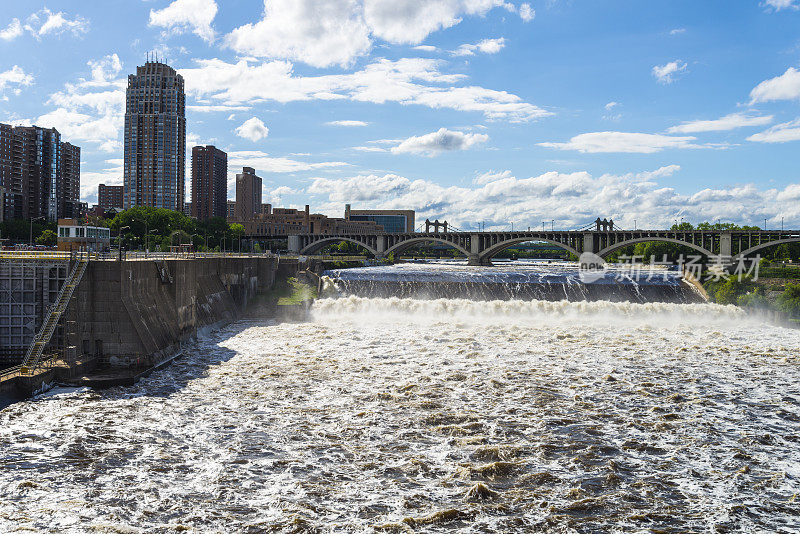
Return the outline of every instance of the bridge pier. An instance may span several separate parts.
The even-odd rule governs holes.
[[[288,251],[295,254],[299,254],[302,250],[301,237],[300,235],[289,235],[287,239],[288,243],[287,247]]]

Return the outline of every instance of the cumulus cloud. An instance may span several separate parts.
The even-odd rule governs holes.
[[[215,32],[211,25],[218,11],[218,6],[214,0],[176,0],[163,9],[150,11],[149,22],[150,26],[162,27],[168,30],[180,33],[190,30],[205,41],[210,42],[214,40]]]
[[[89,21],[79,16],[71,17],[63,12],[53,12],[45,8],[32,14],[26,19],[24,24],[17,18],[13,18],[7,26],[0,30],[0,40],[11,41],[21,36],[26,31],[37,39],[49,34],[58,35],[65,33],[70,33],[75,36],[79,36],[88,32],[89,28]]]
[[[47,102],[57,108],[42,115],[35,121],[37,125],[57,128],[69,142],[87,142],[96,143],[101,150],[111,152],[121,149],[121,130],[124,124],[124,111],[126,79],[119,76],[123,65],[115,53],[102,58],[86,62],[91,74],[90,78],[80,78],[76,81],[66,83],[63,90],[51,94]]]
[[[659,182],[681,170],[678,165],[668,165],[651,171],[618,175],[607,174],[594,176],[586,172],[563,173],[551,172],[528,178],[518,178],[508,171],[492,172],[478,178],[472,187],[444,186],[430,180],[413,180],[397,174],[365,174],[338,179],[318,178],[304,191],[324,213],[338,214],[345,203],[380,209],[416,209],[419,218],[442,218],[462,229],[476,229],[479,222],[486,222],[486,227],[507,229],[512,220],[517,227],[540,225],[540,221],[555,219],[557,228],[577,228],[593,220],[599,215],[612,217],[622,227],[632,228],[635,218],[639,227],[648,226],[654,228],[670,226],[676,216],[695,222],[719,219],[743,224],[783,216],[794,224],[800,224],[800,186],[790,185],[783,189],[760,189],[753,185],[700,190],[694,193],[681,193]]]
[[[792,121],[778,124],[762,132],[754,134],[746,139],[750,141],[766,143],[781,143],[800,140],[800,116]]]
[[[773,115],[763,116],[750,116],[744,113],[733,113],[717,119],[711,120],[700,120],[684,122],[680,125],[668,128],[667,133],[694,133],[714,131],[725,131],[743,127],[754,126],[763,126],[771,123],[773,119]]]
[[[695,144],[696,138],[689,136],[671,136],[656,134],[626,132],[607,131],[580,134],[571,138],[567,143],[549,142],[539,143],[539,146],[564,150],[573,150],[585,153],[653,153],[668,149],[724,148],[726,145],[704,144]]]
[[[15,64],[11,69],[1,72],[0,73],[0,96],[8,88],[13,88],[15,93],[19,93],[21,87],[33,85],[34,79],[32,75],[26,73],[22,68]]]
[[[115,158],[113,159],[106,159],[103,166],[98,170],[89,171],[81,168],[80,198],[84,201],[91,203],[96,203],[97,199],[98,185],[102,183],[108,185],[123,185],[123,168],[124,160]]]
[[[687,64],[680,60],[676,60],[663,65],[657,65],[652,68],[652,73],[658,82],[664,84],[671,84],[674,80],[676,75],[682,72],[685,72],[687,68]]]
[[[347,66],[370,49],[369,29],[365,25],[359,3],[354,0],[265,0],[264,14],[260,21],[243,25],[233,30],[225,39],[226,45],[239,53],[261,57],[282,58],[300,61],[316,67],[325,67],[334,65]]]
[[[247,139],[253,142],[256,142],[267,137],[269,132],[269,130],[263,122],[263,121],[256,117],[252,117],[244,122],[244,123],[235,129],[236,135],[242,138]]]
[[[79,16],[72,18],[63,12],[53,12],[46,8],[40,11],[31,15],[27,20],[24,28],[37,38],[44,36],[48,34],[59,35],[65,33],[70,33],[76,36],[87,33],[89,28],[89,21]]]
[[[796,10],[800,9],[800,7],[795,0],[764,0],[762,5],[770,10],[775,11],[780,11],[784,9],[792,9]]]
[[[361,127],[366,126],[370,123],[364,121],[356,120],[338,120],[336,121],[331,121],[325,123],[331,126],[352,127]]]
[[[784,74],[761,82],[750,92],[751,103],[765,102],[781,100],[789,100],[800,99],[800,70],[790,67]]]
[[[14,18],[4,29],[0,30],[0,39],[7,41],[10,41],[22,35],[23,33],[23,28],[21,23],[19,19]]]
[[[503,6],[505,0],[363,0],[364,20],[376,37],[395,44],[418,44],[435,31],[453,26],[459,23],[463,15],[483,15],[493,8]]]
[[[535,17],[535,11],[529,3],[522,3],[519,8],[519,14],[521,18],[524,22],[528,22],[532,21]]]
[[[444,152],[452,151],[465,150],[488,141],[489,136],[485,134],[464,133],[457,131],[451,131],[441,127],[438,131],[420,136],[413,136],[406,139],[396,146],[391,148],[391,153],[405,153],[418,154],[430,156],[435,156]]]
[[[451,53],[456,56],[469,56],[473,55],[477,52],[487,54],[493,54],[497,53],[505,47],[505,38],[498,38],[494,39],[485,39],[473,44],[463,44]]]
[[[503,5],[502,0],[344,0],[265,0],[262,19],[236,28],[224,38],[226,45],[240,54],[300,61],[316,67],[349,66],[359,57],[367,54],[372,47],[374,38],[397,44],[419,44],[432,32],[458,24],[464,15],[483,15],[491,9]]]
[[[458,74],[446,74],[441,71],[442,62],[434,59],[418,58],[406,58],[395,61],[381,59],[349,74],[313,76],[299,76],[294,74],[292,64],[283,60],[259,63],[242,59],[235,63],[229,63],[219,59],[197,60],[198,67],[179,71],[187,81],[187,92],[199,97],[206,97],[228,104],[253,103],[267,101],[288,102],[299,101],[348,99],[354,101],[380,104],[394,102],[404,105],[420,105],[436,109],[442,108],[481,113],[490,120],[507,120],[513,122],[524,122],[548,116],[552,113],[524,101],[516,95],[477,86],[447,86],[464,80],[465,76]]]
[[[310,163],[284,157],[272,157],[268,153],[260,151],[228,151],[228,158],[229,168],[233,169],[244,166],[253,167],[259,171],[277,173],[286,173],[343,167],[348,166],[347,162],[334,161]]]

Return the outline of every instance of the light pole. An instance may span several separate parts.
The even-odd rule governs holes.
[[[554,220],[551,220],[551,232],[554,232]]]
[[[118,233],[119,231],[118,238],[118,248],[119,260],[122,261],[122,231],[128,229],[126,230],[130,230],[130,226],[124,226],[119,228]]]
[[[768,230],[767,229],[767,218],[765,218],[764,231]]]
[[[46,218],[42,217],[35,217],[37,218],[32,218],[30,222],[29,240],[29,244],[32,248],[33,244],[33,240],[32,233],[33,225],[34,221],[40,220],[44,220]]]

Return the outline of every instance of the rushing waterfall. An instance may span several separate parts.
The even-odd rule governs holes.
[[[662,303],[380,298],[350,296],[316,301],[306,322],[242,320],[183,347],[186,356],[134,386],[98,391],[62,388],[0,411],[0,532],[269,532],[273,533],[474,532],[793,532],[799,523],[800,339],[796,331],[772,326],[729,305]]]
[[[331,270],[325,272],[327,287],[335,293],[368,297],[461,298],[476,300],[538,300],[664,302],[698,302],[703,300],[692,286],[683,280],[681,273],[664,269],[632,269],[623,267],[609,268],[586,279],[575,263],[514,262],[490,267],[472,267],[454,263],[402,264],[387,266]]]

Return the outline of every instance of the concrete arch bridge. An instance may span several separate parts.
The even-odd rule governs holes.
[[[695,250],[700,254],[712,257],[721,257],[724,263],[736,263],[742,258],[753,255],[766,248],[785,243],[800,242],[800,230],[774,231],[736,231],[697,230],[689,231],[655,230],[637,230],[633,231],[614,230],[610,231],[557,231],[410,233],[386,234],[353,234],[331,235],[305,234],[288,236],[289,251],[299,254],[314,254],[326,246],[344,241],[355,243],[381,259],[391,253],[400,253],[413,246],[422,243],[438,243],[448,245],[466,256],[470,265],[488,265],[493,257],[502,251],[524,242],[536,241],[550,243],[578,256],[585,252],[590,252],[604,258],[608,255],[626,246],[642,242],[667,242],[685,246]]]

